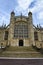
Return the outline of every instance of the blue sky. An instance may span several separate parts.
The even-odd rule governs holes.
[[[41,24],[39,25],[43,26],[43,0],[1,0],[0,3],[0,27],[3,23],[7,25],[8,25],[10,21],[10,16],[11,10],[12,12],[14,9],[15,15],[19,16],[17,15],[20,15],[22,12],[22,14],[27,16],[29,11],[31,11],[33,14],[33,23],[34,25]]]

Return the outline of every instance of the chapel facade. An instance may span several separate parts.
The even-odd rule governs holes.
[[[19,16],[15,16],[15,14],[13,10],[10,15],[10,24],[8,26],[0,27],[0,46],[3,45],[4,46],[8,45],[13,46],[30,46],[34,45],[35,47],[35,45],[40,48],[42,46],[43,48],[43,28],[41,27],[36,26],[38,27],[36,27],[33,25],[32,12],[30,12],[29,11],[28,16],[23,16],[22,14]]]

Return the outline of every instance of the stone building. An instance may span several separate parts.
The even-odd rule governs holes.
[[[38,27],[36,27],[33,25],[32,14],[30,11],[28,14],[28,16],[23,16],[22,14],[19,16],[15,16],[15,14],[12,10],[10,17],[10,24],[7,26],[6,26],[2,27],[4,26],[0,27],[0,46],[3,45],[4,46],[8,45],[13,46],[30,46],[34,45],[35,46],[36,45],[38,47],[43,47],[43,28],[41,27],[36,26]]]

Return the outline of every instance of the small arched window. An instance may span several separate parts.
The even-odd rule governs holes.
[[[8,40],[8,31],[5,31],[5,35],[4,39],[7,40]]]
[[[34,35],[34,40],[38,40],[38,34],[35,30]]]

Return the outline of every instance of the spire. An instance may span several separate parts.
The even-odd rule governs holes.
[[[15,15],[14,10],[11,12],[11,15]]]
[[[22,18],[22,12],[21,14],[21,20]]]
[[[33,12],[29,11],[28,15],[32,15],[32,13]]]
[[[13,10],[11,13],[10,22],[14,22],[15,16],[15,14]]]
[[[21,15],[22,17],[22,12]]]

